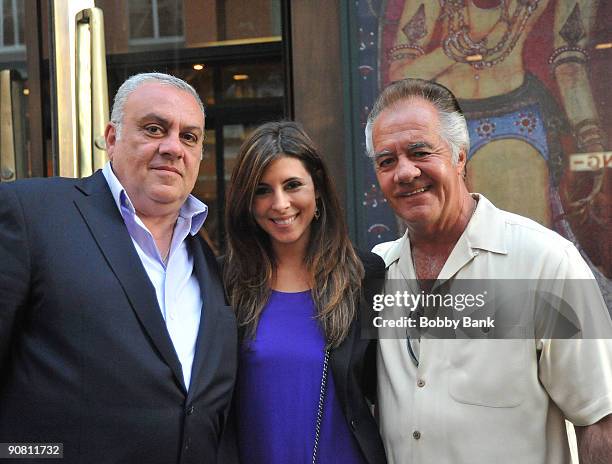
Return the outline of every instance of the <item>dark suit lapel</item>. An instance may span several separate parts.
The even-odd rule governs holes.
[[[223,316],[220,313],[221,308],[225,306],[225,299],[222,284],[216,271],[216,262],[213,253],[202,240],[197,237],[188,236],[191,253],[194,259],[194,269],[199,282],[203,303],[192,371],[191,382],[188,395],[188,401],[209,382],[213,373],[211,369],[206,369],[205,361],[213,359],[212,350],[217,349],[213,341],[219,337],[215,335],[219,318]]]
[[[127,229],[102,173],[99,171],[92,176],[84,179],[76,187],[85,194],[75,200],[76,205],[110,267],[122,286],[129,301],[144,329],[161,356],[172,370],[179,384],[186,391],[181,366],[169,335],[158,304],[154,288],[133,245]]]

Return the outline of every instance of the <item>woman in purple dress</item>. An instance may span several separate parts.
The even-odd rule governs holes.
[[[243,464],[303,464],[316,463],[369,464],[386,462],[384,451],[365,393],[375,381],[373,364],[375,344],[360,337],[359,315],[368,313],[367,295],[379,292],[384,274],[384,262],[371,253],[357,254],[349,241],[343,213],[326,169],[313,143],[298,124],[291,122],[274,122],[259,127],[243,144],[231,179],[226,208],[228,251],[224,264],[224,280],[230,303],[235,309],[242,336],[233,420],[240,460]]]

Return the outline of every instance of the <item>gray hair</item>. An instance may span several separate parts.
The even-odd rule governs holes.
[[[367,156],[374,158],[374,152],[372,136],[374,121],[384,110],[401,102],[419,98],[431,103],[436,108],[440,123],[440,136],[448,145],[452,155],[451,159],[454,166],[459,161],[459,154],[463,149],[467,155],[470,147],[469,135],[465,118],[456,98],[449,89],[437,83],[420,79],[408,78],[393,83],[384,89],[377,99],[367,119],[365,130]]]
[[[154,72],[137,74],[130,77],[120,86],[114,98],[111,116],[111,121],[115,127],[116,139],[120,139],[124,113],[125,104],[130,94],[143,84],[151,82],[168,85],[188,93],[193,96],[200,108],[205,118],[205,108],[196,90],[189,84],[183,80],[174,76],[167,74]]]

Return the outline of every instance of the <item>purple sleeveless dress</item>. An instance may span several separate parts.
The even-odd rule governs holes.
[[[261,316],[255,338],[242,347],[240,355],[237,394],[238,441],[241,463],[246,464],[311,464],[316,420],[324,358],[324,339],[322,330],[314,318],[315,310],[310,291],[291,293],[272,291],[271,297]],[[317,464],[365,464],[365,460],[354,437],[351,432],[336,396],[331,364],[328,368],[328,377],[317,459]]]

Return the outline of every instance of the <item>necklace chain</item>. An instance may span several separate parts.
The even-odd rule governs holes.
[[[487,46],[487,36],[476,42],[470,36],[470,31],[465,19],[465,11],[466,7],[465,0],[441,0],[443,12],[439,19],[441,21],[446,20],[448,29],[448,35],[443,41],[443,49],[446,55],[455,61],[463,63],[469,63],[474,69],[479,70],[491,67],[503,61],[511,54],[529,19],[537,7],[540,0],[518,0],[512,16],[510,16],[510,0],[502,0],[502,6],[499,18],[493,27],[494,28],[501,23],[505,23],[505,30],[499,41],[491,47]],[[467,58],[479,56],[477,60]]]

